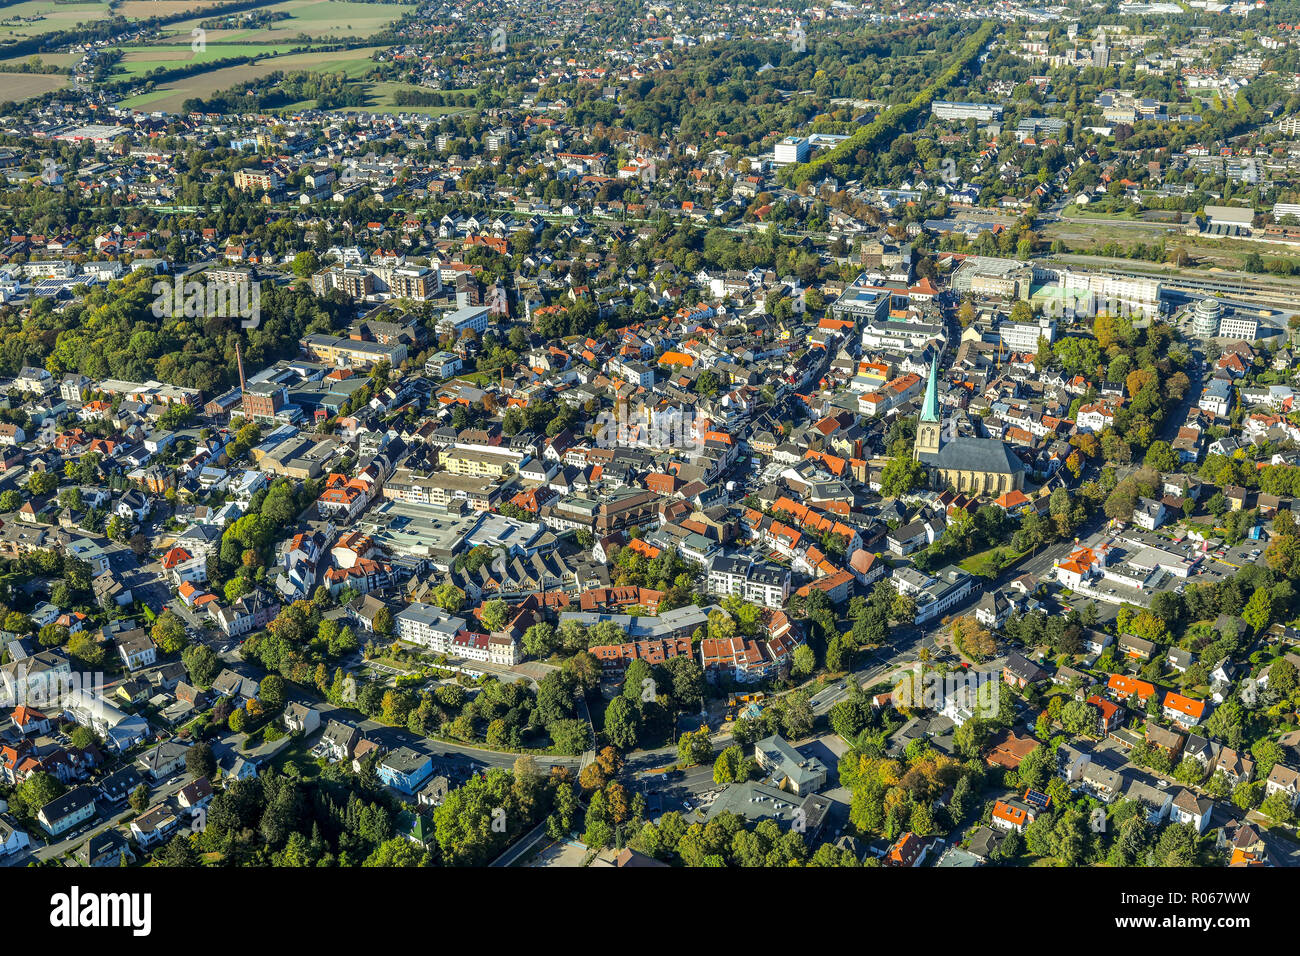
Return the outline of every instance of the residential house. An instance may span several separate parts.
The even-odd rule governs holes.
[[[398,747],[383,757],[376,768],[379,777],[384,784],[393,788],[406,795],[413,795],[427,778],[432,775],[433,770],[431,757],[407,747]]]
[[[30,846],[30,837],[24,830],[20,828],[15,820],[6,814],[0,814],[0,865],[5,865],[6,860],[11,861]]]
[[[1166,693],[1163,705],[1163,713],[1165,718],[1184,728],[1196,726],[1200,723],[1206,714],[1206,702],[1186,697],[1171,691]]]
[[[351,759],[354,750],[361,737],[359,729],[355,726],[332,718],[327,724],[316,747],[313,752],[319,750],[321,755],[331,762]]]
[[[1167,752],[1175,764],[1178,762],[1185,740],[1184,735],[1171,731],[1152,722],[1148,722],[1146,730],[1146,740],[1148,744],[1159,747]]]
[[[37,813],[37,819],[50,836],[57,836],[95,816],[97,792],[92,788],[85,785],[66,792],[43,806]]]
[[[139,756],[136,760],[136,765],[155,782],[165,780],[184,767],[186,756],[189,750],[188,746],[175,740],[163,741]]]
[[[1129,658],[1145,661],[1150,660],[1158,647],[1152,642],[1131,634],[1121,634],[1118,643],[1119,649]]]
[[[118,652],[128,670],[134,671],[157,662],[157,649],[149,634],[144,629],[140,628],[124,632],[117,637],[116,644]]]
[[[1253,760],[1228,747],[1221,747],[1211,769],[1211,773],[1222,773],[1227,781],[1233,786],[1243,782],[1248,782],[1252,779],[1254,772],[1254,765]]]
[[[1002,677],[1005,683],[1021,689],[1048,679],[1049,675],[1043,668],[1017,652],[1012,652],[1008,656],[1002,672]]]
[[[1126,717],[1126,711],[1115,702],[1104,699],[1097,695],[1093,695],[1087,699],[1087,703],[1095,708],[1098,712],[1098,731],[1102,737],[1106,737],[1124,725]]]
[[[124,858],[127,863],[135,863],[136,857],[129,843],[119,830],[110,827],[95,834],[75,849],[73,857],[82,867],[118,867],[122,865]]]
[[[1102,802],[1107,804],[1113,802],[1123,790],[1123,777],[1117,772],[1092,761],[1082,772],[1080,781],[1084,790]]]
[[[1160,823],[1168,815],[1172,802],[1172,796],[1169,791],[1151,786],[1140,781],[1132,781],[1125,794],[1126,799],[1137,801],[1142,807],[1146,814],[1148,821],[1154,824]]]
[[[1300,797],[1300,772],[1279,762],[1273,767],[1266,780],[1266,798],[1280,792],[1286,794],[1287,798],[1294,809]]]
[[[221,696],[229,698],[237,705],[242,706],[248,701],[257,699],[260,691],[260,683],[253,678],[244,676],[227,667],[213,680],[212,691]]]
[[[1017,798],[1013,797],[1005,800],[997,800],[992,811],[991,824],[1003,830],[1014,830],[1022,833],[1026,827],[1035,820],[1038,812],[1035,807]]]
[[[284,727],[291,733],[300,733],[308,735],[316,731],[320,725],[320,713],[316,708],[297,702],[291,702],[286,706],[283,716]]]
[[[166,841],[177,828],[180,822],[179,817],[168,803],[160,803],[150,808],[130,823],[130,827],[132,834],[139,845],[146,848]]]
[[[187,811],[191,817],[197,816],[211,801],[215,795],[208,777],[202,776],[186,785],[177,793],[177,803],[181,810]]]
[[[1170,822],[1193,824],[1198,833],[1204,834],[1209,825],[1214,804],[1212,800],[1195,794],[1186,788],[1181,788],[1170,804]]]
[[[919,866],[925,859],[930,846],[929,842],[909,831],[904,833],[887,852],[883,860],[884,866],[909,868]]]

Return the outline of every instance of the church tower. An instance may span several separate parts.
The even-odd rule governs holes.
[[[936,454],[939,450],[941,441],[941,429],[942,425],[937,394],[937,356],[931,363],[925,395],[919,418],[914,446],[914,460],[922,460],[923,456]]]

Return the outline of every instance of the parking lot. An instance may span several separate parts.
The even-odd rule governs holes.
[[[587,854],[587,849],[582,845],[572,841],[555,841],[541,851],[524,865],[528,867],[545,868],[558,867],[580,867]]]

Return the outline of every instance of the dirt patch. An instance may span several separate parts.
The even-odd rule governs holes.
[[[66,76],[59,74],[0,73],[0,101],[18,101],[67,87],[68,81]]]

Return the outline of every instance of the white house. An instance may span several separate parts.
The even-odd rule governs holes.
[[[1191,823],[1199,833],[1204,833],[1209,825],[1214,804],[1212,800],[1199,796],[1184,787],[1174,798],[1170,807],[1170,820],[1176,823]]]

